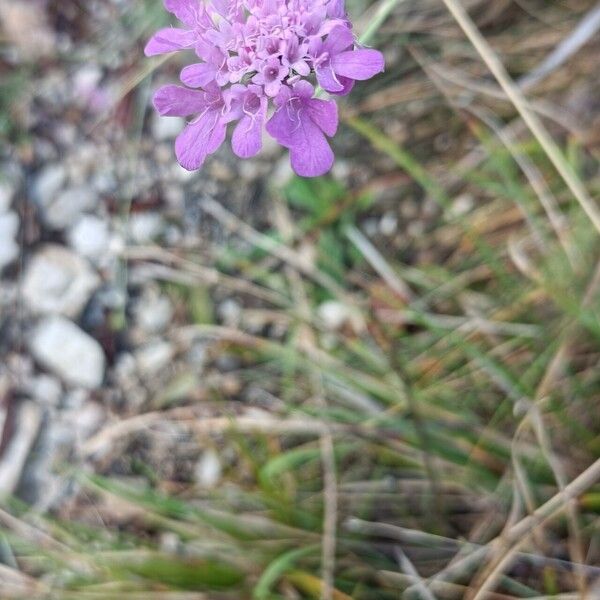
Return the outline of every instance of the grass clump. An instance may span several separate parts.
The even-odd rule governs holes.
[[[190,321],[179,331],[181,344],[205,339],[236,360],[235,385],[223,375],[208,383],[193,376],[174,382],[171,394],[159,389],[153,409],[102,429],[83,449],[99,474],[78,477],[85,497],[70,514],[79,525],[14,506],[0,515],[7,530],[1,539],[16,562],[6,570],[8,597],[223,599],[328,599],[467,598],[472,600],[547,597],[582,598],[599,594],[598,540],[600,353],[598,233],[571,184],[593,199],[598,195],[597,151],[575,127],[565,135],[557,104],[575,83],[586,84],[594,44],[538,83],[526,108],[540,114],[562,148],[560,158],[573,180],[567,181],[519,110],[493,81],[451,17],[437,3],[381,2],[371,7],[379,30],[376,40],[392,57],[385,78],[343,110],[342,149],[353,163],[350,174],[309,181],[297,178],[264,192],[269,216],[262,224],[245,223],[217,202],[203,201],[199,206],[228,240],[201,256],[217,268],[217,285],[197,287],[184,278],[165,289],[185,307]],[[471,2],[474,21],[512,74],[527,73],[586,17],[585,3],[505,3]],[[170,434],[199,451],[214,448],[225,457],[219,486],[208,490],[183,473],[163,479],[160,466],[142,453],[135,466],[127,452],[142,440],[161,449]],[[209,289],[234,288],[243,306],[238,325],[217,324]],[[127,478],[116,478],[110,457],[118,456],[128,467]],[[199,256],[189,253],[177,268],[190,275]],[[193,394],[203,385],[202,403]],[[408,43],[397,45],[399,31]]]

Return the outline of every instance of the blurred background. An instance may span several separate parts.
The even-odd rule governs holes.
[[[287,155],[271,139],[256,159],[239,161],[225,144],[199,172],[187,173],[174,160],[173,141],[184,121],[157,117],[150,104],[153,89],[177,79],[181,57],[148,60],[141,51],[152,31],[171,22],[160,0],[0,0],[0,598],[89,599],[423,599],[600,598],[600,297],[599,293],[600,5],[589,0],[347,0],[356,31],[386,55],[386,71],[340,101],[341,125],[333,144],[337,160],[330,175],[310,180],[292,176]]]

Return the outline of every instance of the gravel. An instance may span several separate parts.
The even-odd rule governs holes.
[[[133,213],[129,218],[128,225],[129,237],[132,243],[139,244],[147,244],[155,240],[164,230],[165,223],[161,215],[156,212]]]
[[[58,230],[62,230],[73,224],[81,214],[94,208],[98,202],[98,198],[94,190],[89,187],[82,186],[66,189],[55,195],[46,195],[40,198],[39,204],[42,211],[42,216],[45,223],[50,229]]]
[[[105,356],[100,344],[71,321],[61,316],[51,316],[43,319],[36,327],[30,336],[30,349],[35,359],[43,366],[62,379],[66,384],[87,389],[96,389],[100,387],[104,379],[105,365]]]
[[[150,376],[155,375],[167,366],[172,359],[175,353],[174,347],[169,342],[162,340],[156,340],[145,345],[139,348],[135,354],[135,359],[137,368],[140,375]]]
[[[1,340],[0,371],[8,371],[6,388],[16,396],[30,398],[44,414],[44,444],[30,451],[31,457],[19,467],[32,472],[30,490],[21,496],[51,503],[53,485],[62,493],[65,483],[51,475],[52,465],[78,457],[78,443],[108,420],[108,413],[125,417],[146,409],[157,397],[183,403],[200,401],[207,393],[200,381],[216,372],[237,370],[242,363],[236,355],[213,356],[211,340],[181,342],[178,329],[190,323],[190,302],[178,279],[185,272],[178,264],[159,265],[154,259],[125,259],[126,250],[136,245],[151,247],[156,244],[183,257],[197,248],[201,264],[210,245],[231,238],[216,222],[201,215],[197,205],[205,195],[227,203],[232,210],[241,209],[253,226],[262,217],[263,197],[259,192],[283,150],[267,135],[264,156],[253,161],[237,161],[228,149],[211,158],[202,172],[189,172],[176,164],[172,142],[186,124],[182,118],[160,118],[151,108],[142,116],[137,103],[121,102],[117,96],[139,43],[118,26],[131,11],[121,0],[111,0],[107,11],[102,3],[90,3],[90,14],[77,14],[77,23],[70,21],[73,11],[43,0],[34,3],[40,16],[50,6],[48,25],[52,28],[60,21],[65,26],[56,38],[56,57],[46,56],[35,86],[25,86],[15,109],[14,138],[22,137],[17,148],[0,149],[0,326],[4,334]],[[206,310],[211,318],[217,306],[220,322],[242,326],[244,298],[229,299],[219,294]],[[198,484],[210,488],[220,479],[218,458],[207,450],[197,464]],[[97,41],[86,34],[76,35],[78,27],[111,30],[111,53],[98,53]],[[285,158],[280,169],[281,178],[290,173],[289,161]],[[190,478],[199,456],[189,457]],[[137,129],[138,116],[143,118],[143,127]],[[222,382],[225,391],[233,377]]]
[[[17,233],[19,228],[19,220],[17,215],[13,212],[7,212],[0,215],[0,271],[13,262],[19,256],[19,246],[16,240]]]
[[[33,313],[44,314],[56,313],[71,317],[78,316],[90,299],[93,292],[100,284],[100,278],[92,269],[87,261],[62,246],[56,245],[47,245],[38,251],[28,263],[23,280],[22,294],[27,306]]]
[[[11,205],[14,193],[14,189],[12,185],[6,181],[0,181],[0,213],[4,213],[8,211]]]
[[[102,218],[91,215],[83,215],[68,231],[67,238],[72,249],[78,254],[87,258],[97,264],[104,264],[110,247],[111,237],[110,228],[107,220]]]
[[[220,480],[222,475],[222,466],[219,454],[213,449],[208,449],[203,452],[194,469],[194,477],[197,484],[202,487],[208,489],[214,488]]]
[[[28,382],[28,391],[32,398],[42,405],[53,408],[59,407],[62,395],[62,387],[60,382],[57,378],[47,374],[41,374],[33,378]]]
[[[136,324],[144,331],[151,334],[156,334],[165,330],[170,322],[173,315],[173,307],[171,302],[168,297],[161,295],[155,288],[148,288],[147,290],[139,300],[134,309]]]

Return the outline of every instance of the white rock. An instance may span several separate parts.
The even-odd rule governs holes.
[[[63,399],[63,407],[66,412],[77,413],[89,399],[89,391],[81,388],[68,390]]]
[[[170,363],[174,355],[174,349],[172,345],[165,341],[156,341],[145,345],[138,349],[135,354],[135,358],[138,371],[142,375],[154,375],[158,373]]]
[[[224,325],[231,327],[239,325],[242,315],[242,307],[238,302],[230,298],[223,301],[217,308],[218,315],[222,320]]]
[[[327,301],[318,306],[318,315],[329,330],[336,330],[343,326],[349,316],[347,307],[341,303],[336,301]]]
[[[367,218],[362,224],[362,228],[365,234],[369,238],[373,238],[378,234],[379,230],[379,225],[378,221],[374,218]]]
[[[163,231],[164,223],[162,216],[156,212],[133,213],[129,218],[128,227],[129,235],[132,241],[138,244],[145,244],[151,242]]]
[[[69,230],[67,236],[70,245],[78,254],[87,258],[98,264],[104,264],[110,244],[110,231],[108,222],[105,220],[92,215],[83,215]]]
[[[104,377],[105,365],[105,356],[99,343],[66,318],[59,316],[50,316],[41,321],[33,332],[30,341],[31,352],[36,360],[43,366],[50,370],[68,384],[89,389],[95,389],[101,386]]]
[[[19,224],[19,220],[17,214],[13,212],[6,212],[1,214],[0,215],[0,238],[8,237],[13,238],[16,236],[18,230]]]
[[[5,181],[0,181],[0,213],[3,213],[9,210],[13,197],[14,193],[14,189],[12,185]]]
[[[213,488],[217,485],[221,478],[222,472],[222,467],[219,455],[213,450],[213,449],[205,450],[197,463],[194,472],[194,477],[197,484],[208,489]]]
[[[456,197],[453,201],[450,207],[446,210],[448,218],[458,218],[465,215],[472,210],[475,204],[475,201],[472,195],[467,193],[465,193]]]
[[[350,176],[352,172],[352,166],[350,162],[340,159],[336,160],[332,168],[332,174],[337,180],[342,181],[347,181]]]
[[[62,395],[62,388],[60,383],[55,377],[45,374],[40,374],[39,376],[32,378],[32,379],[29,385],[29,390],[33,398],[39,403],[46,406],[57,407],[60,403]]]
[[[45,206],[47,202],[50,203],[64,184],[66,177],[66,172],[64,167],[59,164],[55,164],[46,166],[37,176],[32,187],[32,196],[34,201],[41,206]]]
[[[382,217],[379,223],[379,230],[382,235],[386,236],[390,236],[396,233],[398,225],[398,219],[396,214],[391,211],[387,211]]]
[[[148,290],[140,299],[135,308],[135,313],[137,324],[145,331],[149,333],[158,333],[164,330],[169,323],[173,315],[173,308],[171,302],[168,297],[161,295],[155,290]]]
[[[136,362],[134,356],[130,353],[126,352],[118,355],[113,368],[113,374],[117,381],[124,387],[128,382],[134,378],[136,370]]]
[[[81,214],[96,207],[98,198],[94,190],[88,187],[79,187],[67,189],[53,196],[42,199],[40,203],[43,219],[46,225],[56,230],[61,230],[73,224]]]
[[[42,415],[40,409],[34,402],[26,401],[19,406],[12,433],[8,439],[8,443],[3,449],[2,460],[0,460],[0,497],[4,498],[5,496],[13,494],[22,476],[27,459],[37,437],[42,420]]]
[[[76,447],[80,448],[84,442],[106,422],[106,415],[105,411],[101,405],[95,402],[87,401],[75,410],[66,411],[65,418],[67,422],[71,421],[71,425],[75,433],[75,441]]]
[[[188,351],[186,356],[187,360],[193,367],[196,373],[202,373],[208,364],[209,358],[209,344],[204,340],[198,340],[193,343]]]
[[[17,214],[12,212],[8,212],[0,215],[0,271],[16,259],[19,254],[19,246],[15,238],[19,227],[19,220]]]
[[[76,98],[81,104],[85,104],[89,98],[89,97],[97,88],[103,75],[101,69],[96,65],[90,63],[83,66],[73,75],[73,86]]]
[[[32,258],[25,271],[23,282],[23,297],[30,310],[35,313],[57,313],[72,317],[77,316],[85,306],[94,290],[99,286],[100,282],[98,275],[94,272],[86,261],[62,246],[54,245],[47,245]]]
[[[153,137],[159,141],[170,140],[176,137],[182,130],[185,124],[184,120],[178,117],[162,117],[155,113],[152,123],[152,129]]]
[[[364,322],[359,311],[352,307],[337,301],[331,300],[322,303],[318,308],[318,315],[323,322],[326,328],[331,331],[335,331],[348,324],[357,332],[361,331],[364,327]]]
[[[180,552],[181,546],[181,539],[176,533],[172,532],[164,532],[160,534],[160,538],[159,545],[160,551],[168,555],[174,555]]]

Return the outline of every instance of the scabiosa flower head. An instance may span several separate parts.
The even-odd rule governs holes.
[[[342,0],[164,0],[165,8],[182,22],[183,27],[162,29],[155,34],[146,46],[145,53],[149,56],[191,49],[200,61],[185,67],[179,76],[184,86],[170,85],[160,88],[154,96],[154,104],[160,115],[192,117],[187,126],[176,140],[175,149],[179,163],[189,171],[200,168],[208,155],[216,151],[225,139],[227,125],[233,122],[232,149],[237,156],[246,158],[256,155],[261,149],[263,128],[290,152],[291,166],[297,174],[308,177],[322,175],[332,167],[334,156],[327,139],[336,133],[338,122],[336,101],[315,98],[315,83],[331,95],[344,95],[350,92],[355,82],[369,79],[384,69],[383,55],[376,50],[360,47],[354,37]]]

